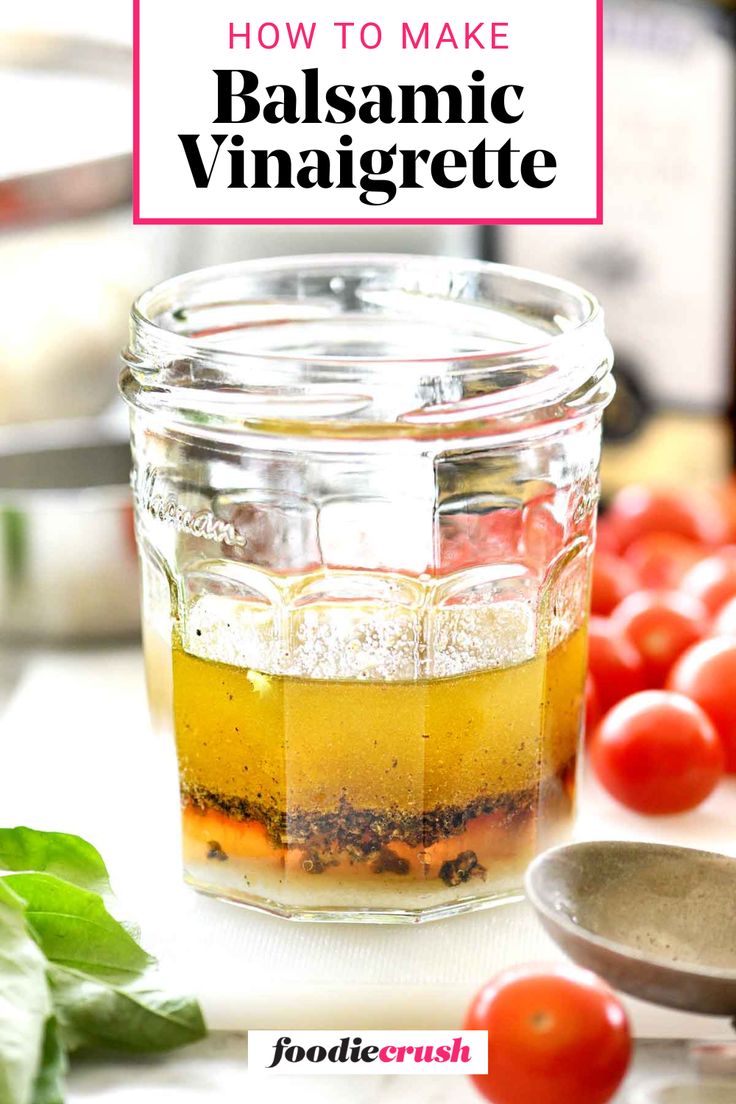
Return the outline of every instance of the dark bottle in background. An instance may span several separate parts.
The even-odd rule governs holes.
[[[734,153],[736,146],[736,62],[734,5],[701,0],[608,0],[605,7],[604,226],[503,226],[493,240],[500,260],[552,272],[590,288],[602,301],[616,357],[617,397],[607,413],[602,475],[604,496],[629,481],[687,485],[719,481],[732,468],[734,457]]]

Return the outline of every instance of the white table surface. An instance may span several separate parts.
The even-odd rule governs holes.
[[[75,1065],[70,1077],[68,1104],[212,1104],[242,1104],[263,1099],[250,1082],[246,1066],[247,1040],[245,1034],[217,1033],[201,1043],[161,1059],[126,1062],[87,1062]],[[482,1104],[482,1099],[466,1077],[419,1076],[415,1077],[383,1075],[366,1077],[347,1076],[274,1077],[268,1081],[269,1104],[388,1104]],[[691,1085],[694,1094],[706,1088],[689,1058],[687,1044],[679,1041],[647,1041],[638,1043],[630,1071],[611,1104],[647,1104],[646,1091],[659,1085],[674,1082]],[[736,1098],[736,1080],[732,1081],[733,1097],[723,1096],[719,1102]],[[693,1095],[692,1104],[705,1104],[704,1097]]]

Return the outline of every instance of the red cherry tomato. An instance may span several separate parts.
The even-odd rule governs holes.
[[[595,616],[590,618],[588,636],[589,658],[589,668],[595,682],[600,707],[604,713],[623,698],[646,688],[644,665],[640,655],[632,645],[615,631],[607,619]]]
[[[597,520],[595,541],[597,550],[609,552],[618,555],[621,551],[620,542],[613,523],[609,520],[608,515],[604,514],[599,516]]]
[[[440,557],[443,571],[455,571],[485,563],[490,560],[501,562],[515,559],[519,537],[521,516],[520,511],[501,509],[485,515],[470,512],[455,514],[443,519],[440,531]]]
[[[133,558],[137,558],[138,552],[135,525],[135,519],[132,501],[124,510],[122,515],[123,531],[123,540],[126,551],[130,553]]]
[[[590,737],[595,729],[602,715],[599,702],[598,695],[592,675],[588,674],[586,681],[585,692],[585,731],[586,739]]]
[[[606,1104],[617,1090],[628,1068],[631,1052],[630,1031],[626,1013],[617,996],[593,974],[565,964],[544,967],[524,966],[507,969],[483,987],[474,998],[464,1022],[467,1030],[488,1030],[488,1074],[473,1075],[473,1081],[484,1098],[498,1104]]]
[[[668,688],[685,695],[701,707],[713,723],[722,741],[726,759],[726,770],[730,773],[736,773],[736,637],[720,636],[697,643],[682,655],[671,671],[667,681]]]
[[[443,534],[440,547],[441,563],[441,571],[446,572],[458,571],[472,565],[476,560],[476,548],[464,535],[453,536],[449,538]]]
[[[696,807],[711,793],[723,774],[724,757],[722,744],[714,727],[702,709],[689,699],[679,694],[653,690],[634,695],[619,703],[606,715],[594,734],[590,747],[591,763],[601,783],[619,802],[640,813],[658,815],[679,813]]]
[[[682,653],[705,636],[707,625],[707,611],[700,601],[687,594],[674,591],[649,592],[641,591],[628,595],[614,610],[611,620],[612,627],[635,647],[643,661],[647,685],[654,687],[663,686],[670,669]]]
[[[612,501],[607,516],[615,529],[622,547],[627,547],[633,540],[649,533],[671,533],[704,544],[716,544],[725,537],[725,527],[720,513],[707,501],[696,504],[678,492],[651,488],[644,486],[632,485],[622,489]]]
[[[722,515],[726,531],[725,540],[736,543],[736,477],[733,477],[712,492],[713,499]]]
[[[624,598],[638,588],[639,582],[636,574],[630,565],[620,557],[597,549],[593,561],[591,587],[591,609],[595,615],[608,616]]]
[[[705,605],[711,614],[716,614],[725,603],[736,595],[736,546],[729,545],[702,560],[691,568],[682,579],[682,589],[699,598]]]
[[[707,554],[707,550],[700,544],[687,538],[667,533],[649,533],[632,541],[625,551],[624,558],[635,570],[643,587],[654,589],[670,589],[677,588],[686,572]]]
[[[470,542],[475,544],[477,554],[475,558],[476,562],[483,563],[494,561],[515,560],[519,555],[519,547],[521,539],[522,513],[520,509],[502,508],[483,514],[476,515],[473,526],[468,533]]]
[[[736,597],[726,603],[720,611],[712,627],[714,633],[721,635],[730,635],[736,637]]]
[[[539,495],[528,503],[522,510],[522,546],[525,561],[544,571],[565,545],[565,528],[555,515],[555,491],[550,491]]]

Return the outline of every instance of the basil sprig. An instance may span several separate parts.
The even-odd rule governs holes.
[[[192,997],[167,994],[157,985],[155,960],[139,945],[136,930],[112,915],[114,905],[106,866],[96,849],[78,836],[19,828],[0,829],[0,1101],[4,1104],[63,1104],[67,1055],[77,1050],[146,1053],[162,1051],[193,1042],[206,1034],[200,1007]]]

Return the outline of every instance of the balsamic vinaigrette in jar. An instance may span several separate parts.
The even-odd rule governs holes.
[[[597,302],[578,287],[533,272],[461,259],[360,255],[271,259],[180,276],[145,293],[136,305],[121,387],[131,407],[137,530],[142,563],[144,637],[152,713],[175,735],[181,796],[185,879],[201,891],[290,918],[381,922],[426,920],[519,897],[526,865],[534,853],[567,837],[572,822],[576,757],[583,713],[590,561],[594,537],[602,411],[612,395],[611,356]]]

